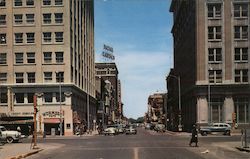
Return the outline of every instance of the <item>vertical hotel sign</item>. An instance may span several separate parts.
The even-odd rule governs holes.
[[[102,55],[106,60],[110,61],[114,61],[115,60],[115,56],[113,54],[113,48],[110,46],[104,44],[103,49]]]

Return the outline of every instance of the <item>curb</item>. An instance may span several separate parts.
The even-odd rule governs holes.
[[[38,150],[27,153],[26,154],[18,155],[14,157],[8,158],[11,159],[20,159],[25,158],[32,155],[40,152],[41,151],[43,151],[43,149],[38,149]]]
[[[241,151],[243,151],[250,152],[250,149],[248,148],[249,149],[240,147],[234,147],[237,149]]]

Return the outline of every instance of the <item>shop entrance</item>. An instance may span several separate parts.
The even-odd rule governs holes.
[[[44,131],[46,134],[47,135],[60,135],[60,119],[55,118],[53,119],[44,119]],[[63,120],[62,127],[62,135],[64,135],[64,122]]]

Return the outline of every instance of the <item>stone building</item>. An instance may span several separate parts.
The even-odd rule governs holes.
[[[250,118],[250,107],[249,103],[250,99],[249,78],[250,73],[249,70],[249,48],[250,44],[249,39],[249,30],[250,0],[172,0],[170,10],[173,14],[173,25],[172,32],[174,40],[174,69],[168,74],[180,77],[181,93],[181,113],[176,109],[172,112],[175,116],[180,113],[183,127],[186,130],[190,129],[190,126],[195,123],[202,125],[206,125],[215,122],[224,122],[232,124],[233,126],[237,123],[240,126],[249,126]],[[178,92],[176,79],[168,77],[168,87],[172,87],[173,91],[168,93],[168,107],[178,107],[178,97],[175,92]],[[232,118],[235,112],[236,118]]]
[[[33,119],[33,96],[37,94],[38,108],[38,131],[43,132],[44,130],[48,134],[54,133],[58,134],[60,119],[62,119],[63,127],[63,133],[70,136],[74,131],[74,126],[81,124],[86,126],[89,120],[89,128],[91,128],[95,117],[96,108],[95,91],[94,37],[94,4],[93,0],[84,1],[79,0],[2,0],[0,2],[0,99],[0,111],[4,117],[0,120],[7,120]]]

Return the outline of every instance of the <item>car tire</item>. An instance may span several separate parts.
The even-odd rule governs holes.
[[[11,137],[7,137],[6,140],[7,143],[13,143],[14,139]]]

